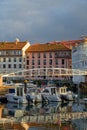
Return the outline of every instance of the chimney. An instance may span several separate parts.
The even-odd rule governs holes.
[[[19,41],[19,39],[17,37],[15,41],[16,44],[16,46]]]

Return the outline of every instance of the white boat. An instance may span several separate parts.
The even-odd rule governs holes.
[[[5,95],[7,99],[8,102],[19,103],[27,103],[26,95],[25,91],[24,84],[16,84],[14,88],[9,88],[8,92],[9,93]]]
[[[6,93],[6,97],[8,102],[19,103],[32,103],[41,102],[42,100],[42,98],[39,90],[36,86],[35,88],[33,87],[27,87],[25,88],[24,84],[16,84],[14,88],[9,88],[9,91],[7,95]]]
[[[67,91],[67,87],[65,86],[61,87],[60,87],[57,89],[58,93],[60,96],[63,102],[64,100],[68,101],[72,101],[76,99],[77,97],[78,96],[71,91]]]
[[[52,86],[53,87],[49,87],[43,88],[45,89],[41,92],[42,98],[43,101],[54,102],[61,101],[61,100],[57,92],[57,88]]]
[[[42,96],[39,88],[35,87],[32,87],[27,90],[27,94],[26,98],[29,104],[30,103],[35,103],[42,102]]]

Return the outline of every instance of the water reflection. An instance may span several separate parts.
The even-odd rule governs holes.
[[[11,115],[15,116],[14,115],[17,110],[25,111],[28,112],[29,116],[31,113],[31,115],[38,114],[48,114],[46,113],[51,114],[49,113],[54,113],[58,112],[59,108],[61,104],[62,103],[57,102],[46,104],[44,104],[38,103],[40,104],[34,104],[36,105],[32,104],[34,105],[22,104],[8,103],[6,104],[4,108],[6,112],[7,109],[9,117],[10,115],[13,116]]]
[[[9,103],[5,104],[4,109],[5,113],[2,114],[6,114],[6,110],[9,112],[7,113],[9,116],[11,115],[15,116],[14,115],[17,110],[25,111],[28,112],[29,115],[32,114],[30,115],[34,114],[32,115],[37,114],[48,114],[62,112],[73,112],[86,111],[86,108],[84,104],[80,104],[78,105],[77,103],[69,102],[62,103],[60,102],[51,102],[53,103],[43,104],[42,103],[29,105],[30,104],[21,104]]]
[[[59,102],[51,102],[53,103],[43,104],[42,103],[29,105],[30,104],[21,104],[9,103],[2,105],[0,105],[0,109],[2,110],[2,116],[0,112],[1,117],[7,118],[8,117],[14,117],[23,116],[25,112],[25,115],[34,115],[32,116],[37,115],[48,115],[58,113],[56,114],[63,112],[61,113],[74,112],[82,112],[87,111],[87,106],[84,104],[80,104],[72,102],[67,102],[63,103]],[[79,119],[75,121],[74,119],[73,123],[75,124],[75,122],[77,122],[76,125],[78,125]],[[19,112],[20,110],[20,114]],[[86,120],[85,122],[87,122]],[[32,127],[31,129],[33,129]],[[37,129],[39,129],[38,127]]]

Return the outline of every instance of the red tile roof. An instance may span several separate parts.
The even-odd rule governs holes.
[[[41,43],[34,44],[29,47],[28,48],[26,51],[26,53],[31,52],[46,52],[51,51],[64,50],[72,50],[70,48],[65,45],[60,43],[61,42],[48,42],[50,43],[40,44]]]
[[[19,42],[21,41],[17,42],[0,42],[0,50],[20,50],[26,45],[26,41],[24,42]]]

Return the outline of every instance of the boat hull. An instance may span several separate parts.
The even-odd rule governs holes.
[[[6,97],[8,102],[19,103],[28,103],[26,99],[26,96],[16,96],[13,94],[7,94]]]

